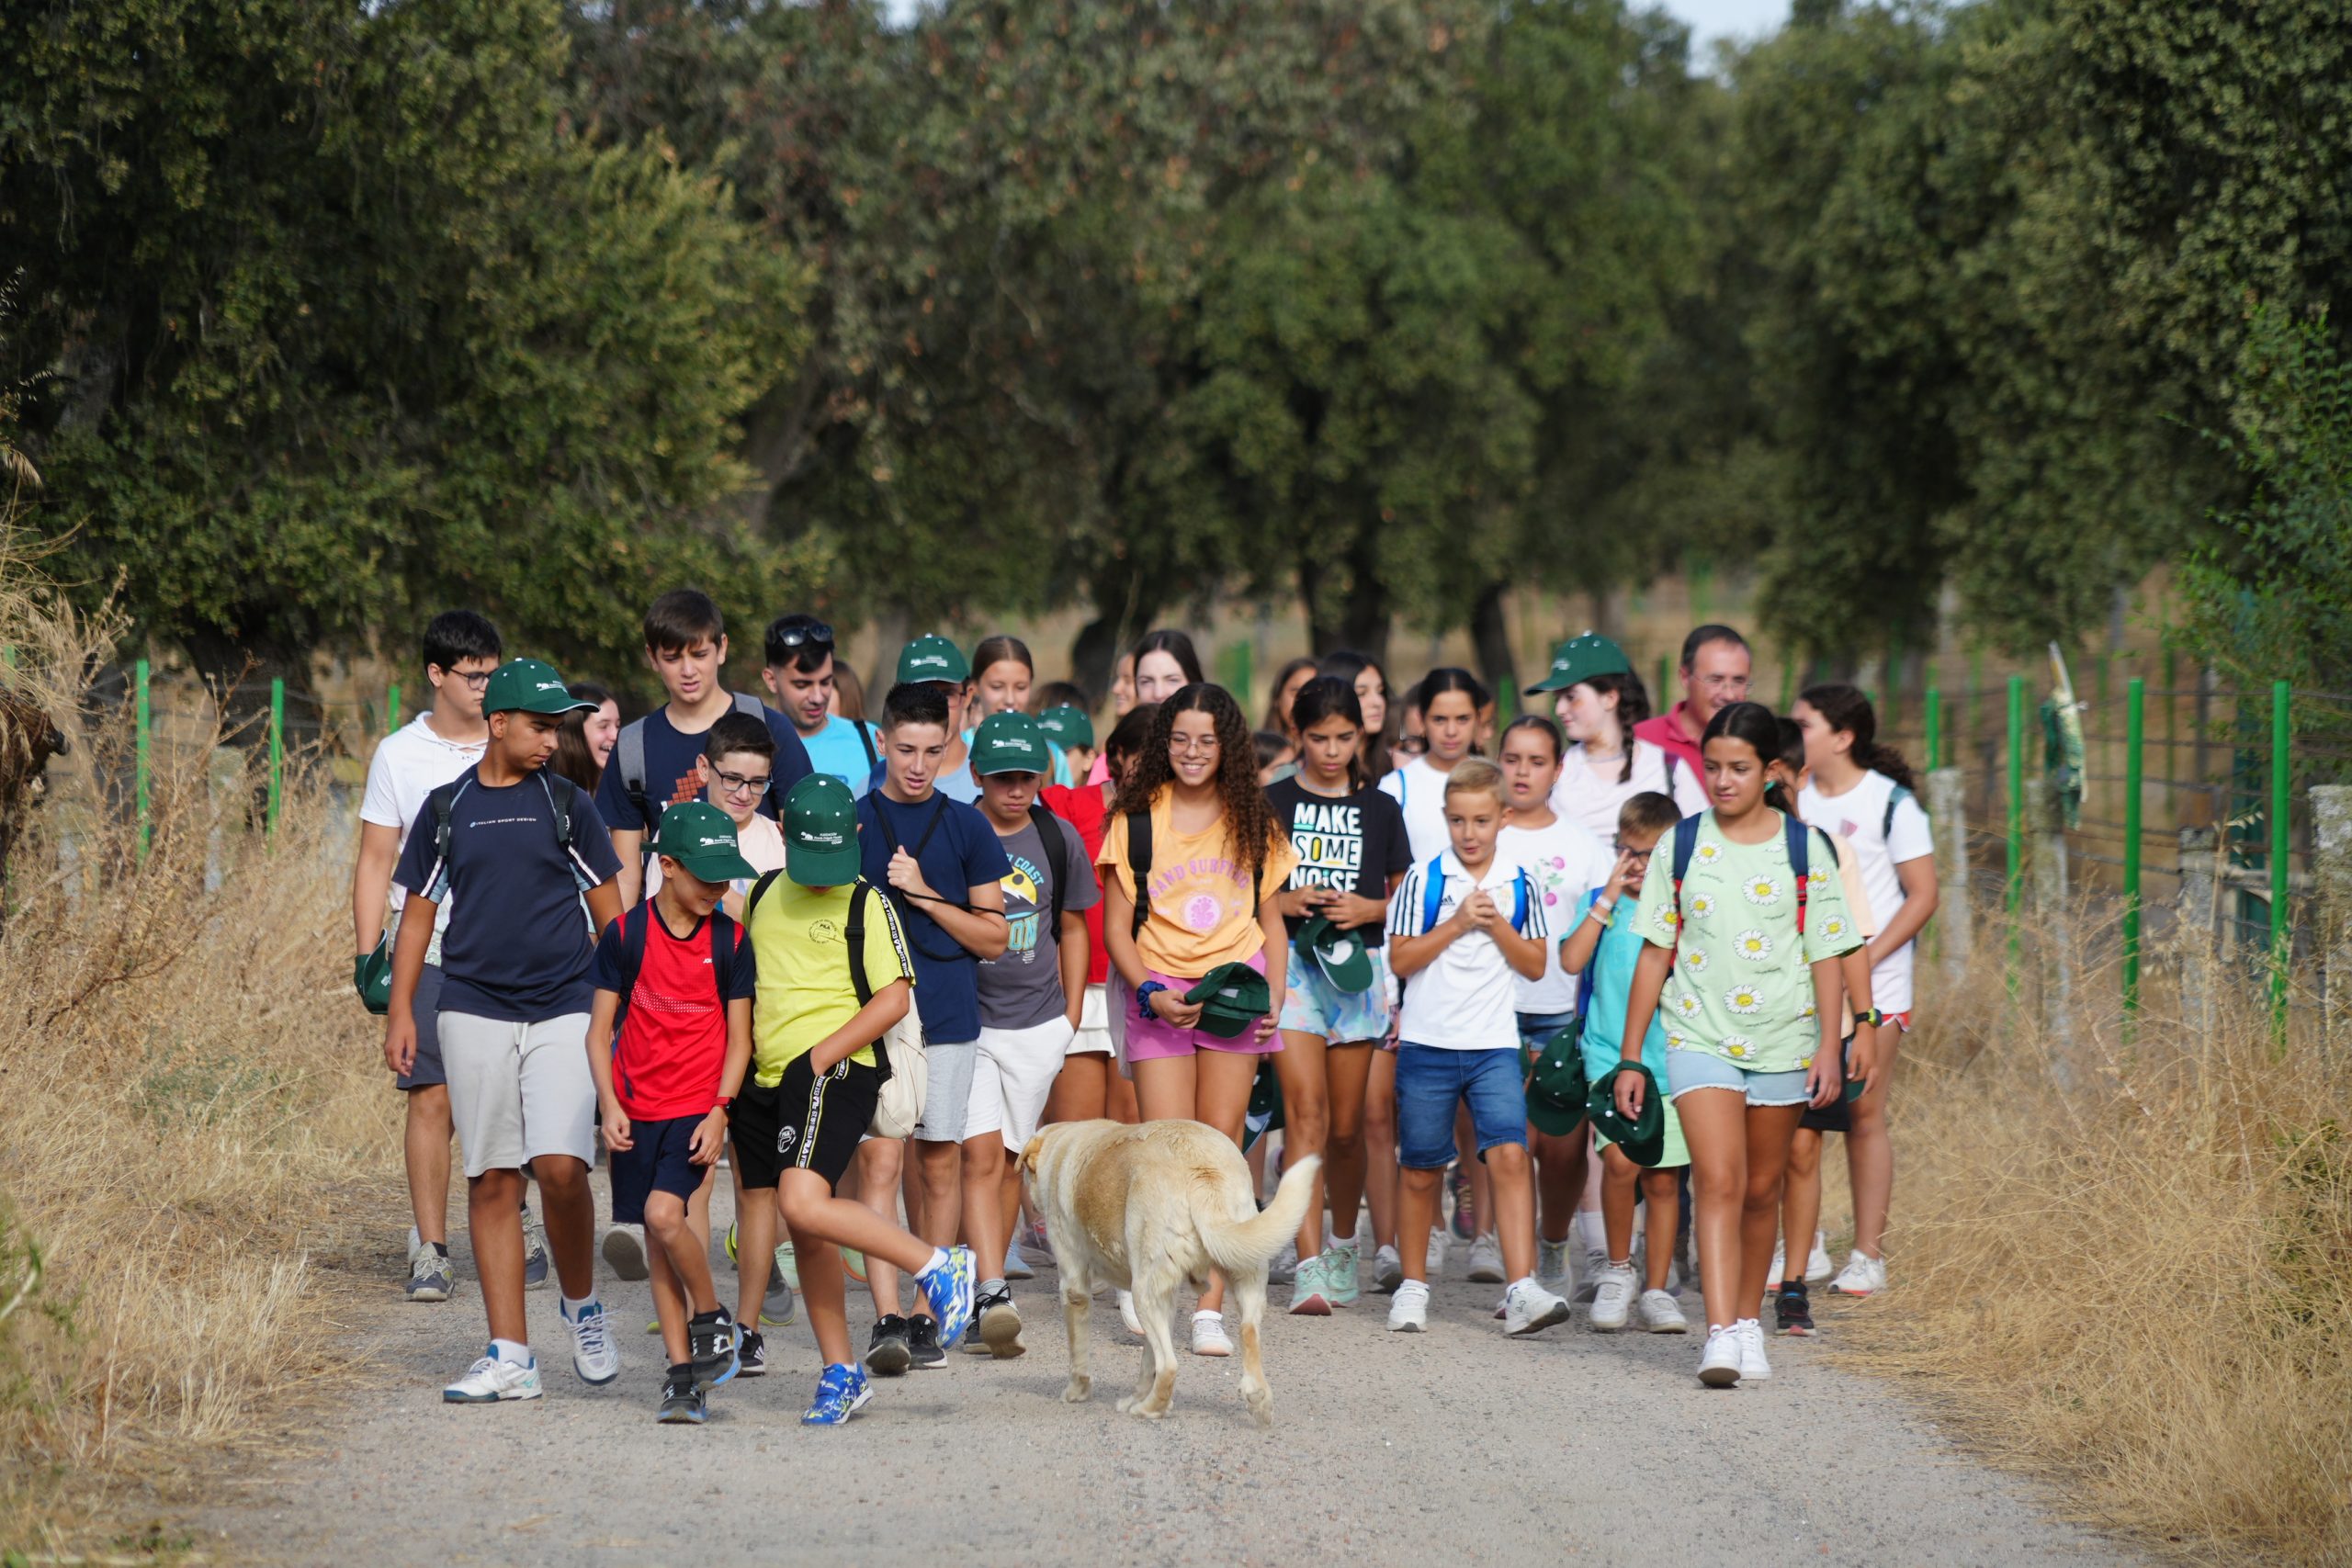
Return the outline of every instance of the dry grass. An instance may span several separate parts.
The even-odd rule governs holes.
[[[248,828],[251,795],[239,777],[216,778],[208,749],[168,750],[156,760],[153,838],[143,859],[130,818],[129,714],[92,705],[83,681],[112,628],[71,617],[45,597],[0,531],[0,637],[17,656],[0,677],[48,709],[74,748],[10,866],[0,940],[0,1551],[69,1546],[154,1494],[156,1483],[265,1427],[255,1419],[334,1367],[331,1303],[362,1224],[378,1235],[399,1211],[397,1108],[384,1086],[372,1030],[347,990],[347,839],[321,792],[298,785],[274,838]]]
[[[2086,1000],[2117,996],[2112,967],[2083,964],[2067,1034],[2049,1033],[2035,997],[2012,999],[2000,978],[1998,936],[1982,945],[1994,964],[1933,999],[1897,1100],[1896,1291],[1848,1317],[1841,1334],[1872,1367],[1912,1376],[1964,1411],[1966,1433],[1990,1452],[2057,1482],[2086,1517],[2203,1561],[2352,1562],[2352,1096],[2302,1030],[2278,1053],[2257,990],[2240,974],[2214,973],[2216,1000],[2198,1027],[2182,1019],[2176,970],[2156,976],[2137,1030]]]

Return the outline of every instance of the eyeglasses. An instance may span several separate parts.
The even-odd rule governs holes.
[[[453,679],[462,682],[470,691],[483,692],[494,671],[468,671],[447,669],[442,671],[445,679]]]
[[[1216,755],[1219,750],[1219,744],[1216,737],[1195,738],[1170,736],[1170,754],[1193,755]]]
[[[734,795],[757,794],[764,792],[770,785],[773,774],[752,776],[740,775],[713,768],[712,777],[723,792]]]
[[[1654,852],[1654,849],[1635,849],[1620,840],[1612,841],[1612,849],[1619,853],[1637,863],[1645,863]]]
[[[771,639],[776,646],[786,649],[797,648],[807,644],[831,646],[835,640],[834,628],[822,623],[812,623],[805,626],[793,628],[775,635]]]

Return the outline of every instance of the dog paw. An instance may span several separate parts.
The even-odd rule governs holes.
[[[1155,1407],[1148,1403],[1138,1402],[1131,1405],[1125,1413],[1145,1419],[1157,1421],[1164,1417],[1169,1410],[1166,1405]]]
[[[1091,1379],[1073,1379],[1066,1387],[1061,1395],[1065,1403],[1086,1403],[1091,1397]]]

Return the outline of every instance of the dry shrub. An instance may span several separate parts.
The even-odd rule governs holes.
[[[400,1211],[397,1106],[384,1086],[375,1032],[348,992],[347,829],[322,791],[297,773],[276,835],[253,823],[252,777],[239,754],[199,744],[156,748],[152,837],[143,854],[131,805],[130,713],[92,700],[87,682],[115,627],[75,617],[39,589],[0,530],[0,638],[17,653],[0,679],[52,716],[74,746],[9,864],[0,939],[0,1308],[24,1288],[17,1310],[0,1317],[0,1547],[65,1542],[210,1450],[266,1427],[280,1431],[288,1394],[337,1364],[328,1303],[363,1223],[380,1232]]]
[[[1987,964],[1928,1000],[1894,1108],[1899,1167],[1893,1244],[1900,1287],[1844,1319],[1839,1334],[1878,1367],[1927,1378],[1962,1406],[1972,1438],[2039,1474],[2056,1477],[2086,1517],[2211,1560],[2352,1561],[2352,1111],[2344,1082],[2301,1022],[2282,1051],[2275,1045],[2259,981],[2207,953],[2179,953],[2151,979],[2139,1024],[2126,1030],[2113,964],[2075,958],[2074,997],[2063,1035],[2049,1027],[2052,948],[2029,935],[2019,968],[2030,979],[2014,998],[2002,979],[2002,938],[1978,939]],[[2194,1021],[2182,1017],[2180,964],[2199,965],[2211,999]]]

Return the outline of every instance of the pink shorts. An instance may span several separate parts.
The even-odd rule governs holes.
[[[1225,1038],[1198,1028],[1179,1028],[1155,1015],[1148,1021],[1136,1011],[1132,997],[1122,986],[1116,993],[1129,1010],[1125,1024],[1125,1055],[1128,1062],[1189,1056],[1202,1051],[1253,1055],[1274,1054],[1282,1049],[1281,1034],[1277,1030],[1262,1044],[1256,1043],[1254,1025],[1233,1038]],[[1148,978],[1164,984],[1180,996],[1198,981],[1148,970]],[[1265,962],[1262,951],[1247,961],[1251,967],[1263,974]]]

